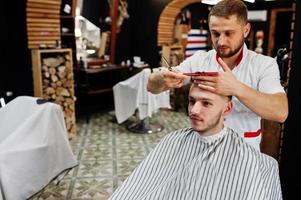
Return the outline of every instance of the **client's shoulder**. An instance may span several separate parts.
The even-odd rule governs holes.
[[[194,135],[193,132],[194,132],[192,128],[181,128],[183,129],[179,129],[168,134],[162,139],[165,140],[175,140],[177,141],[184,140],[193,136]]]
[[[253,146],[245,141],[238,133],[233,130],[229,128],[228,129],[228,136],[240,153],[242,155],[255,158],[258,162],[259,163],[267,166],[268,167],[274,166],[278,166],[278,164],[276,160],[272,157],[268,155],[261,152]]]

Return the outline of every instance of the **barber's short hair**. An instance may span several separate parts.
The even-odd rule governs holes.
[[[245,24],[248,22],[248,10],[246,5],[240,0],[222,0],[214,6],[213,7],[210,12],[208,16],[208,22],[210,21],[210,17],[212,16],[223,17],[227,17],[232,15],[236,15],[238,20]]]

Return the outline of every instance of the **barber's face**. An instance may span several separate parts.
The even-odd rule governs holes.
[[[227,97],[222,96],[206,91],[202,90],[197,86],[193,86],[190,88],[189,99],[189,103],[188,110],[192,128],[196,131],[203,135],[210,135],[215,133],[223,127],[224,116],[230,112],[232,108],[232,104]]]
[[[210,17],[209,26],[211,34],[211,37],[213,45],[216,50],[218,55],[222,58],[228,58],[233,56],[237,54],[242,47],[244,43],[244,39],[247,37],[250,30],[250,24],[243,24],[241,21],[237,20],[237,16],[236,15],[232,15],[228,17],[222,17],[212,16]]]

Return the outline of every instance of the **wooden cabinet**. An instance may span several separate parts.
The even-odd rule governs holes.
[[[79,71],[79,84],[78,86],[82,93],[82,94],[89,95],[94,95],[112,92],[112,90],[113,86],[119,82],[124,80],[141,71],[144,68],[138,68],[118,65],[112,64],[107,64],[107,67],[93,68],[81,68]],[[89,64],[89,63],[93,64],[98,63],[95,61],[91,61],[87,63]]]
[[[75,109],[74,81],[73,71],[72,49],[49,49],[41,50],[35,49],[37,50],[32,50],[32,64],[34,87],[34,95],[42,98],[54,103],[61,105],[64,115],[67,130],[69,134],[69,139],[72,139],[76,134]]]
[[[77,63],[76,54],[76,47],[75,28],[75,15],[76,1],[74,0],[61,0],[60,17],[60,26],[61,46],[63,48],[68,48],[72,49],[72,55],[73,63],[75,64]],[[76,65],[74,65],[75,69]]]

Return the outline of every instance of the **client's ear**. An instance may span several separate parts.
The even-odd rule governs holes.
[[[223,115],[224,113],[224,116],[228,115],[232,110],[233,109],[233,105],[232,101],[228,101],[225,105]]]

